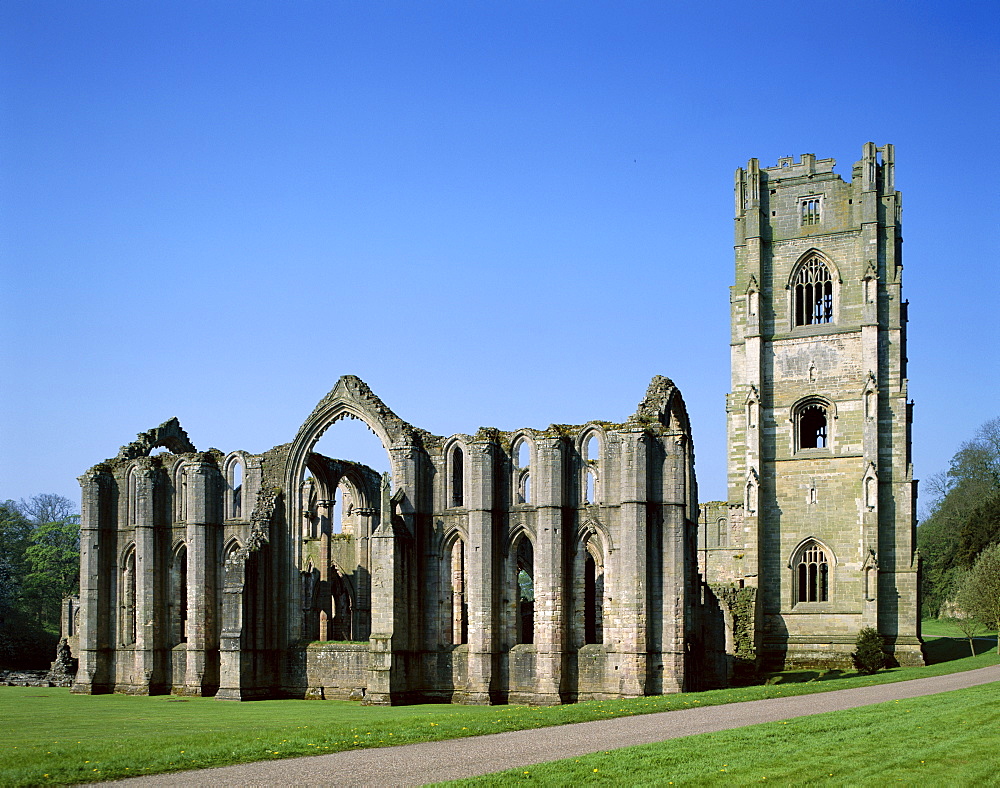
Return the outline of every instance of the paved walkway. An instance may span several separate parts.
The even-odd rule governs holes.
[[[407,786],[482,775],[511,768],[668,739],[933,694],[1000,681],[1000,665],[960,673],[875,686],[633,716],[483,736],[376,749],[370,749],[136,778],[122,782],[153,786],[283,786],[287,785],[388,786]]]

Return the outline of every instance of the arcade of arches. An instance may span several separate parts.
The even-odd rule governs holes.
[[[635,414],[622,424],[603,422],[504,432],[485,427],[473,435],[434,436],[399,419],[360,379],[346,375],[317,406],[292,441],[262,454],[197,452],[176,420],[157,427],[81,477],[84,494],[82,612],[76,649],[81,662],[74,691],[172,692],[235,699],[266,697],[354,697],[375,704],[421,701],[554,703],[677,691],[692,686],[705,661],[692,650],[701,605],[694,557],[697,514],[691,436],[682,396],[668,379],[655,377]],[[342,418],[360,419],[380,438],[393,472],[380,475],[363,464],[313,451],[324,431]]]

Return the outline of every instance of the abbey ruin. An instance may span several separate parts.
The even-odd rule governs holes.
[[[728,398],[729,500],[698,504],[691,428],[681,392],[658,375],[627,420],[437,436],[404,422],[357,377],[342,376],[289,442],[261,454],[197,450],[175,418],[149,431],[80,477],[83,492],[79,610],[65,625],[79,663],[74,692],[178,693],[238,700],[269,697],[355,698],[374,705],[427,701],[543,704],[664,693],[724,684],[741,667],[789,665],[845,666],[860,627],[876,626],[898,663],[922,663],[908,402],[905,371],[905,303],[901,299],[900,196],[893,186],[893,147],[867,144],[849,183],[833,172],[834,160],[805,155],[762,169],[754,159],[736,174],[736,278],[732,293],[732,389]],[[389,456],[391,474],[313,451],[324,431],[342,418],[359,419],[374,432]]]

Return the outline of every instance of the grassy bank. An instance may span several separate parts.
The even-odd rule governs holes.
[[[70,695],[66,689],[0,687],[0,717],[5,724],[0,735],[0,784],[11,785],[81,782],[304,755],[460,737],[606,718],[870,685],[948,673],[1000,663],[992,649],[994,641],[977,641],[978,657],[969,657],[967,642],[942,638],[927,642],[931,665],[919,668],[898,668],[867,677],[848,671],[795,671],[773,675],[769,684],[678,695],[585,703],[556,707],[423,705],[391,708],[365,707],[349,702],[280,700],[238,704],[198,698]]]
[[[1000,745],[1000,685],[994,684],[932,696],[706,734],[505,771],[448,785],[501,785],[529,781],[547,785],[614,784],[635,786],[783,784],[822,784],[880,786],[896,781],[911,785],[987,785],[996,783]]]

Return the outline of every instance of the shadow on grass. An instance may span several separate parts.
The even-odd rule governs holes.
[[[778,672],[748,675],[738,682],[734,682],[734,686],[783,685],[825,681],[858,676],[859,672],[849,669],[816,669],[812,670],[788,670]],[[973,655],[968,639],[964,637],[926,637],[924,641],[924,650],[928,666],[968,658]],[[997,636],[982,636],[973,639],[974,655],[977,656],[997,650]]]
[[[924,648],[927,662],[930,665],[971,657],[973,653],[968,640],[962,637],[925,638]],[[973,645],[976,656],[996,649],[998,639],[994,636],[973,638]]]

